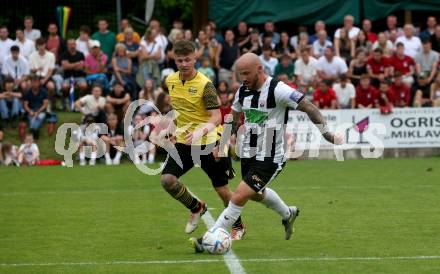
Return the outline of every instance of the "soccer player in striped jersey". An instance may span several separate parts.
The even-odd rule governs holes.
[[[228,230],[238,217],[248,200],[253,200],[261,203],[280,215],[285,232],[285,239],[289,240],[292,234],[294,222],[300,210],[295,206],[288,206],[273,189],[267,187],[284,167],[286,159],[285,154],[285,126],[289,109],[295,109],[305,112],[313,123],[319,128],[324,138],[332,144],[341,144],[343,139],[342,135],[336,135],[330,132],[326,124],[326,120],[313,103],[306,99],[302,93],[265,74],[263,65],[256,54],[246,53],[237,60],[236,67],[242,81],[242,85],[237,92],[232,108],[233,109],[232,134],[237,133],[241,112],[245,114],[244,133],[236,137],[240,140],[241,148],[239,152],[241,160],[242,179],[232,197],[227,208],[220,215],[213,228],[220,227]],[[196,252],[204,252],[201,238],[190,238]]]

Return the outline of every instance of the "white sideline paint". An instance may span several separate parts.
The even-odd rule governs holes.
[[[196,263],[200,264],[209,263],[222,263],[224,259],[203,259],[201,260],[159,260],[137,261],[119,261],[97,262],[75,262],[41,263],[0,263],[0,267],[22,267],[45,266],[85,266],[89,265],[93,266],[98,265],[150,265],[155,264],[159,265],[176,264],[192,264]],[[433,256],[405,256],[383,257],[304,257],[282,258],[264,258],[236,259],[229,259],[230,262],[251,262],[255,263],[272,262],[306,261],[376,261],[399,260],[440,260],[440,255],[435,255]]]
[[[229,252],[223,255],[223,259],[231,274],[244,274],[246,273],[244,269],[240,263],[240,261],[233,251],[232,248]],[[215,220],[214,219],[210,213],[208,207],[208,209],[202,217],[202,219],[208,229],[209,229],[215,224]],[[199,200],[200,200],[196,195],[191,192],[190,193]]]

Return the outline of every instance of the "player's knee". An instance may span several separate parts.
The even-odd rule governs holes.
[[[168,174],[163,174],[161,177],[161,184],[164,189],[169,192],[173,190],[173,189],[177,183],[177,179],[174,175]]]

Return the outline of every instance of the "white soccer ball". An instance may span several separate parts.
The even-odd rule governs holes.
[[[221,255],[227,253],[230,249],[232,245],[232,240],[230,234],[225,229],[221,228],[215,228],[207,231],[204,235],[202,239],[202,244],[205,250],[211,254],[217,255]]]

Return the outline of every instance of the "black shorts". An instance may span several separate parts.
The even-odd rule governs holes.
[[[235,175],[232,165],[231,159],[229,156],[225,157],[221,157],[219,161],[216,161],[212,153],[200,156],[200,166],[204,172],[208,175],[214,187],[219,187],[224,186],[228,184],[228,180],[232,179]],[[191,146],[179,143],[176,143],[175,146],[184,167],[180,167],[176,161],[169,155],[167,162],[162,172],[162,175],[166,174],[170,174],[175,176],[179,178],[192,168],[194,164],[191,153]],[[201,147],[204,149],[204,146]]]
[[[253,189],[256,193],[261,193],[268,184],[279,174],[285,165],[285,162],[280,164],[269,161],[259,161],[254,158],[250,158],[246,159],[242,158],[241,162],[242,180]]]

